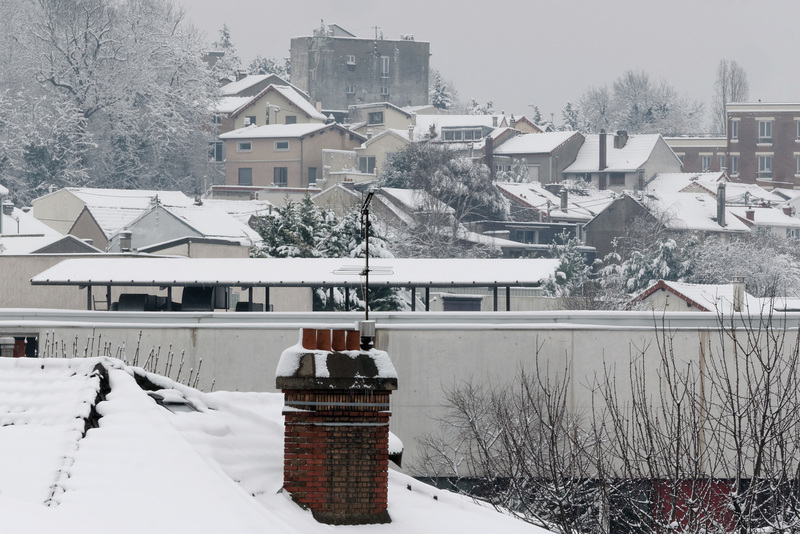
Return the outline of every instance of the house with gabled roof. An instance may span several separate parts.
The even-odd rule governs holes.
[[[713,312],[727,317],[737,313],[760,313],[762,304],[761,300],[745,292],[744,281],[737,281],[727,284],[696,284],[671,281],[659,280],[636,296],[631,302],[632,307],[661,311],[685,312],[690,311]]]
[[[563,172],[564,178],[582,179],[593,184],[599,189],[610,189],[617,192],[643,188],[646,183],[659,173],[676,173],[681,171],[681,163],[679,159],[659,134],[641,134],[629,135],[624,131],[619,131],[613,135],[609,135],[604,132],[587,136],[575,160]]]
[[[250,97],[258,94],[270,85],[288,86],[304,97],[306,101],[310,101],[309,95],[285,79],[275,74],[268,74],[258,75],[246,74],[235,81],[225,85],[219,88],[219,95],[223,97],[234,96]]]
[[[124,210],[128,209],[145,210],[157,199],[160,203],[176,206],[193,204],[195,200],[178,191],[137,190],[70,187],[48,193],[32,201],[34,217],[62,234],[79,230],[73,227],[78,217],[86,206]],[[78,233],[76,237],[84,237]]]
[[[282,197],[287,193],[311,188],[317,189],[316,182],[322,177],[324,149],[353,150],[367,140],[364,136],[349,130],[336,123],[326,124],[311,123],[307,124],[272,124],[264,126],[252,126],[232,131],[219,136],[226,144],[226,185],[255,186],[271,190]],[[281,202],[273,197],[262,197],[274,203]]]
[[[543,184],[561,181],[563,170],[574,161],[584,141],[584,136],[578,132],[570,131],[560,131],[547,133],[530,133],[495,139],[491,142],[484,145],[485,160],[491,163],[496,174],[504,170],[509,171],[516,161],[525,166],[528,172],[529,181]]]
[[[693,233],[705,235],[716,235],[730,240],[731,236],[750,233],[750,227],[734,215],[724,201],[704,193],[632,193],[626,192],[618,197],[602,211],[584,225],[586,244],[597,249],[598,257],[602,257],[613,251],[613,241],[624,233],[626,229],[640,219],[657,225],[667,232],[676,234]]]
[[[137,250],[158,244],[186,238],[207,238],[216,240],[213,244],[225,246],[228,256],[247,257],[250,245],[260,242],[261,238],[253,229],[222,210],[212,206],[201,205],[183,206],[169,206],[155,203],[109,239],[109,251]]]
[[[351,105],[348,109],[348,121],[350,125],[350,129],[368,137],[370,131],[374,136],[385,130],[390,129],[405,131],[411,126],[416,114],[388,102],[378,102],[365,104]]]
[[[300,93],[290,86],[271,84],[253,96],[222,96],[215,104],[215,112],[217,119],[219,133],[224,133],[247,126],[273,124],[287,124],[326,123],[327,117],[318,110]]]

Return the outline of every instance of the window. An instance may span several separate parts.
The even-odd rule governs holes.
[[[289,149],[289,141],[275,141],[274,144],[274,151],[288,151]]]
[[[356,60],[355,55],[348,55],[347,58],[347,65],[349,65],[353,66],[356,64]]]
[[[738,155],[731,155],[730,160],[731,169],[730,167],[731,175],[737,175],[739,174],[738,167]]]
[[[371,125],[384,124],[384,112],[372,112],[368,114],[368,124]]]
[[[388,96],[389,94],[389,88],[386,86],[381,86],[380,91],[380,95],[383,96]]]
[[[252,176],[252,168],[238,168],[238,185],[251,186],[253,185]]]
[[[726,168],[726,156],[724,155],[720,155],[719,158],[719,166],[720,170]]]
[[[359,172],[369,174],[374,174],[376,165],[375,156],[360,156],[359,159]]]
[[[711,156],[709,155],[702,155],[701,158],[701,169],[703,172],[708,171],[711,169]]]
[[[625,185],[625,173],[611,172],[609,178],[608,185]]]
[[[387,56],[382,56],[381,59],[381,76],[384,77],[388,77],[389,75],[389,64],[390,58]]]
[[[796,155],[796,170],[795,174],[800,175],[800,154]]]
[[[237,152],[251,152],[252,150],[252,143],[250,142],[238,142],[237,145]]]
[[[285,118],[285,124],[296,124],[297,122],[297,117],[295,116],[288,116],[288,114]]]
[[[730,127],[730,137],[732,141],[738,141],[738,127],[739,121],[737,120],[731,120]]]
[[[800,120],[796,121],[796,134],[797,134],[796,138],[799,142],[800,140]]]
[[[221,141],[209,143],[209,161],[223,162],[223,144]]]
[[[317,168],[315,167],[309,167],[308,170],[308,185],[311,186],[316,184],[317,178]]]
[[[772,177],[772,155],[758,155],[758,162],[759,165],[758,170],[758,178],[771,179]]]
[[[758,133],[758,143],[772,143],[772,121],[765,120],[757,122],[759,128]]]
[[[346,93],[349,94],[355,94],[355,86],[353,85],[347,85],[346,89]]]
[[[212,119],[212,123],[215,124],[221,124],[222,120],[222,117],[219,115],[214,115]]]
[[[288,167],[274,167],[274,175],[273,182],[275,186],[280,187],[287,187],[288,183]]]
[[[244,126],[248,126],[257,124],[256,123],[256,117],[254,116],[246,116],[244,119]]]

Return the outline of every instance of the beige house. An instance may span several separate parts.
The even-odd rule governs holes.
[[[407,111],[401,108],[387,102],[379,102],[377,103],[363,104],[350,106],[348,112],[348,117],[351,129],[363,135],[368,135],[370,129],[374,135],[389,129],[406,130],[414,123],[416,113]]]
[[[323,151],[323,176],[317,183],[323,190],[340,183],[352,182],[356,183],[375,179],[380,175],[380,171],[389,155],[403,149],[411,143],[406,133],[400,130],[393,130],[389,129],[369,137],[362,145],[349,151],[327,149]]]
[[[229,132],[219,137],[226,143],[226,184],[231,185],[283,188],[316,188],[316,183],[322,176],[323,161],[322,154],[324,149],[353,150],[364,142],[366,138],[335,123],[327,125],[318,124],[272,124],[265,126],[253,126]]]

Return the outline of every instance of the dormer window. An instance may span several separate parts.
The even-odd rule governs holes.
[[[368,114],[368,125],[375,125],[384,124],[384,114],[381,110],[381,112],[372,112]]]

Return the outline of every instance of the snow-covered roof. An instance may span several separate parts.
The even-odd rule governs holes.
[[[9,190],[7,188],[0,184],[0,196],[6,196],[9,194]]]
[[[800,219],[786,214],[782,209],[778,208],[762,206],[757,207],[739,206],[728,207],[728,211],[736,216],[747,224],[753,226],[763,227],[800,228]],[[753,219],[748,220],[748,213],[752,213]]]
[[[234,96],[243,91],[265,80],[271,76],[271,74],[265,74],[261,75],[249,75],[237,81],[232,82],[221,87],[219,90],[221,96]]]
[[[398,202],[403,205],[408,212],[431,213],[445,213],[450,214],[454,212],[454,209],[430,195],[425,190],[384,187],[379,190],[379,196],[385,195]]]
[[[606,161],[607,167],[603,172],[634,172],[645,164],[655,148],[660,138],[660,134],[638,134],[630,135],[624,147],[619,149],[614,148],[614,135],[608,133],[606,137],[607,157]],[[600,138],[599,134],[586,135],[583,144],[574,162],[564,170],[564,173],[583,173],[598,172],[599,164]]]
[[[5,255],[23,255],[41,253],[50,247],[58,244],[59,249],[69,249],[77,252],[88,253],[101,253],[99,249],[72,235],[64,235],[56,234],[54,235],[6,235],[0,236],[0,254]]]
[[[573,196],[568,194],[568,203],[567,210],[561,210],[561,197],[553,194],[538,182],[519,183],[499,182],[495,185],[506,195],[513,198],[519,203],[530,207],[541,212],[548,213],[552,219],[561,220],[589,221],[595,214],[571,201]],[[546,135],[544,134],[531,134],[535,135]]]
[[[697,185],[714,192],[716,195],[716,189],[720,181],[729,182],[723,172],[707,172],[705,173],[660,173],[647,183],[645,189],[656,194],[663,193],[677,193],[693,185]]]
[[[722,227],[717,222],[717,200],[708,194],[702,193],[667,193],[657,195],[645,194],[640,202],[652,212],[663,217],[665,226],[669,229],[683,231],[718,232],[736,233],[741,232],[749,232],[749,227],[733,215],[730,208],[726,208],[726,226]]]
[[[216,100],[212,105],[212,110],[217,113],[230,114],[246,105],[254,99],[250,96],[224,96]]]
[[[135,220],[144,210],[139,208],[106,207],[86,205],[85,210],[89,212],[105,235],[109,238]]]
[[[151,258],[121,258],[69,259],[31,278],[33,284],[74,285],[103,285],[148,286],[175,285],[284,286],[361,285],[363,281],[360,273],[363,268],[363,260],[354,258]],[[535,286],[550,276],[558,266],[560,260],[544,259],[449,259],[370,258],[370,268],[374,270],[370,276],[370,284],[377,286]]]
[[[77,197],[87,205],[93,206],[146,209],[157,196],[161,204],[173,206],[184,206],[193,204],[193,199],[178,191],[137,190],[86,188],[67,188],[65,189]]]
[[[258,139],[281,138],[298,138],[333,126],[320,123],[298,123],[296,124],[273,124],[261,126],[250,126],[234,130],[220,135],[220,139]],[[354,136],[359,134],[352,133]]]
[[[733,305],[734,299],[734,284],[694,284],[688,283],[660,280],[635,297],[634,301],[640,301],[660,289],[667,291],[686,301],[690,305],[704,311],[720,313],[727,316],[734,313]],[[761,300],[749,294],[744,291],[742,306],[742,313],[757,312],[761,310]]]
[[[320,112],[307,100],[297,91],[293,87],[285,85],[270,85],[255,98],[260,98],[270,92],[272,91],[276,91],[311,118],[325,122],[324,121],[328,118]]]
[[[219,209],[230,215],[243,224],[247,224],[252,216],[264,216],[270,214],[273,204],[265,200],[238,200],[216,199],[204,199],[202,204]]]
[[[537,133],[531,133],[519,135],[511,138],[495,148],[494,153],[500,155],[548,154],[570,139],[580,134],[578,132],[570,131],[557,131],[559,132]]]
[[[60,238],[62,234],[35,218],[32,213],[24,211],[14,207],[10,216],[0,212],[0,217],[2,217],[2,235],[12,235],[21,236],[23,235],[32,236],[30,235]]]
[[[160,209],[166,210],[205,237],[234,239],[240,241],[244,246],[261,241],[260,235],[246,224],[241,222],[221,209],[208,205],[192,205],[190,206],[161,206]],[[136,221],[131,223],[131,227],[135,226]]]
[[[0,486],[0,512],[4,532],[27,533],[98,534],[108,532],[127,534],[146,532],[154,534],[235,532],[241,534],[272,532],[312,534],[335,531],[343,534],[374,533],[435,532],[483,533],[489,531],[546,534],[542,529],[504,515],[474,500],[429,486],[390,468],[388,510],[393,522],[383,525],[333,527],[316,522],[309,511],[302,509],[281,489],[283,484],[283,396],[278,393],[203,392],[124,364],[117,359],[95,358],[48,359],[4,358],[0,361]],[[137,382],[137,377],[160,389],[146,392]],[[109,388],[100,396],[101,386]]]

